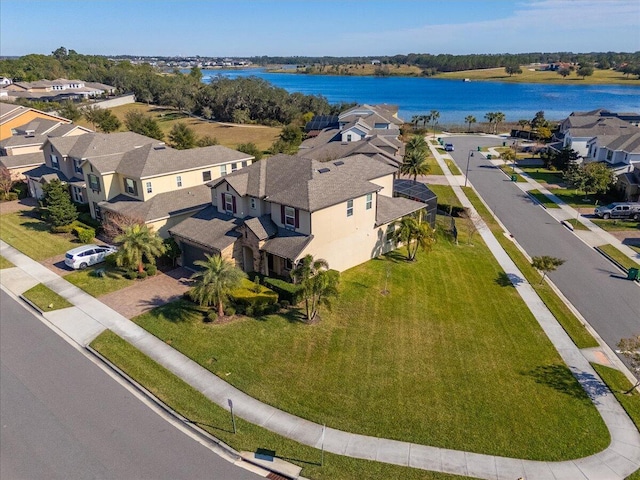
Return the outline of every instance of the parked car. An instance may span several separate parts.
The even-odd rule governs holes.
[[[446,143],[445,146],[445,151],[450,152],[454,151],[454,145],[450,143]]]
[[[626,219],[630,218],[634,220],[640,220],[640,203],[624,202],[619,203],[614,203],[607,205],[596,207],[594,212],[598,217],[606,219],[612,218],[619,219],[617,218]]]
[[[65,264],[69,267],[75,269],[84,269],[92,265],[103,262],[107,256],[116,252],[118,248],[108,245],[102,245],[88,244],[67,251],[65,255]]]

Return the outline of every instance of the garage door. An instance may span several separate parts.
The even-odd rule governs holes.
[[[206,260],[205,254],[210,254],[211,256],[212,252],[193,245],[181,242],[181,246],[183,262],[183,266],[189,269],[196,270],[202,269],[199,267],[193,263],[198,260]]]

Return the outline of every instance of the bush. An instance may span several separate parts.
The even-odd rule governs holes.
[[[113,268],[117,267],[116,262],[116,255],[112,254],[105,257],[105,265],[109,267]]]
[[[29,196],[29,192],[27,183],[22,181],[19,181],[13,185],[12,190],[14,192],[18,195],[18,198],[22,199],[27,197]]]
[[[137,273],[137,278],[141,279],[145,279],[147,277],[147,273],[146,271],[142,271]]]
[[[157,273],[157,267],[154,265],[149,265],[146,267],[146,271],[149,276],[155,276]]]
[[[86,229],[78,227],[75,227],[74,229],[78,237],[81,242],[86,244],[92,242],[96,234],[95,230],[92,228],[86,228]]]
[[[302,301],[303,296],[302,285],[298,285],[282,280],[268,277],[264,277],[263,283],[277,293],[281,300],[289,302],[290,305],[295,305]]]
[[[236,314],[236,309],[233,307],[235,306],[228,306],[225,310],[225,314],[228,316],[232,316]]]
[[[4,200],[9,201],[14,201],[18,199],[18,193],[11,191],[12,192],[8,192],[5,196],[4,194]]]
[[[86,212],[83,212],[78,215],[78,220],[87,226],[96,229],[94,230],[98,230],[101,226],[100,222],[97,221],[91,217],[90,213]]]
[[[216,310],[214,309],[215,310],[210,310],[204,318],[204,321],[207,323],[214,322],[218,319],[218,315]]]
[[[290,305],[290,302],[286,300],[281,300],[279,304],[280,304],[280,308],[284,309],[288,309]]]
[[[136,271],[127,271],[126,273],[125,271],[124,277],[130,280],[133,280],[137,278],[138,276],[138,272]]]
[[[68,225],[60,226],[52,226],[51,228],[51,232],[54,233],[58,234],[63,233],[71,233],[76,227],[72,224]]]

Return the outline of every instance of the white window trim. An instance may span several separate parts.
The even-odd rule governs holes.
[[[181,175],[177,175],[176,178],[176,184],[178,188],[181,188],[183,185],[182,181],[182,177]]]
[[[145,186],[147,195],[148,194],[151,194],[153,192],[152,183],[153,182],[147,181]]]
[[[351,199],[347,201],[347,217],[349,217],[353,216],[354,209],[353,206],[353,199]]]
[[[373,202],[373,195],[372,193],[368,193],[366,197],[366,210],[368,210],[372,208]]]
[[[295,228],[295,208],[287,206],[285,206],[284,210],[285,214],[285,218],[283,220],[283,224],[288,227]]]

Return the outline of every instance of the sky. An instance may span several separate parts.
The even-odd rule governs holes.
[[[279,0],[151,0],[147,1],[101,0],[0,0],[0,56],[17,56],[33,53],[49,54],[60,46],[85,54],[115,55],[244,57],[255,56],[371,56],[415,53],[450,54],[548,52],[569,51],[575,52],[640,51],[640,1],[634,0]]]

